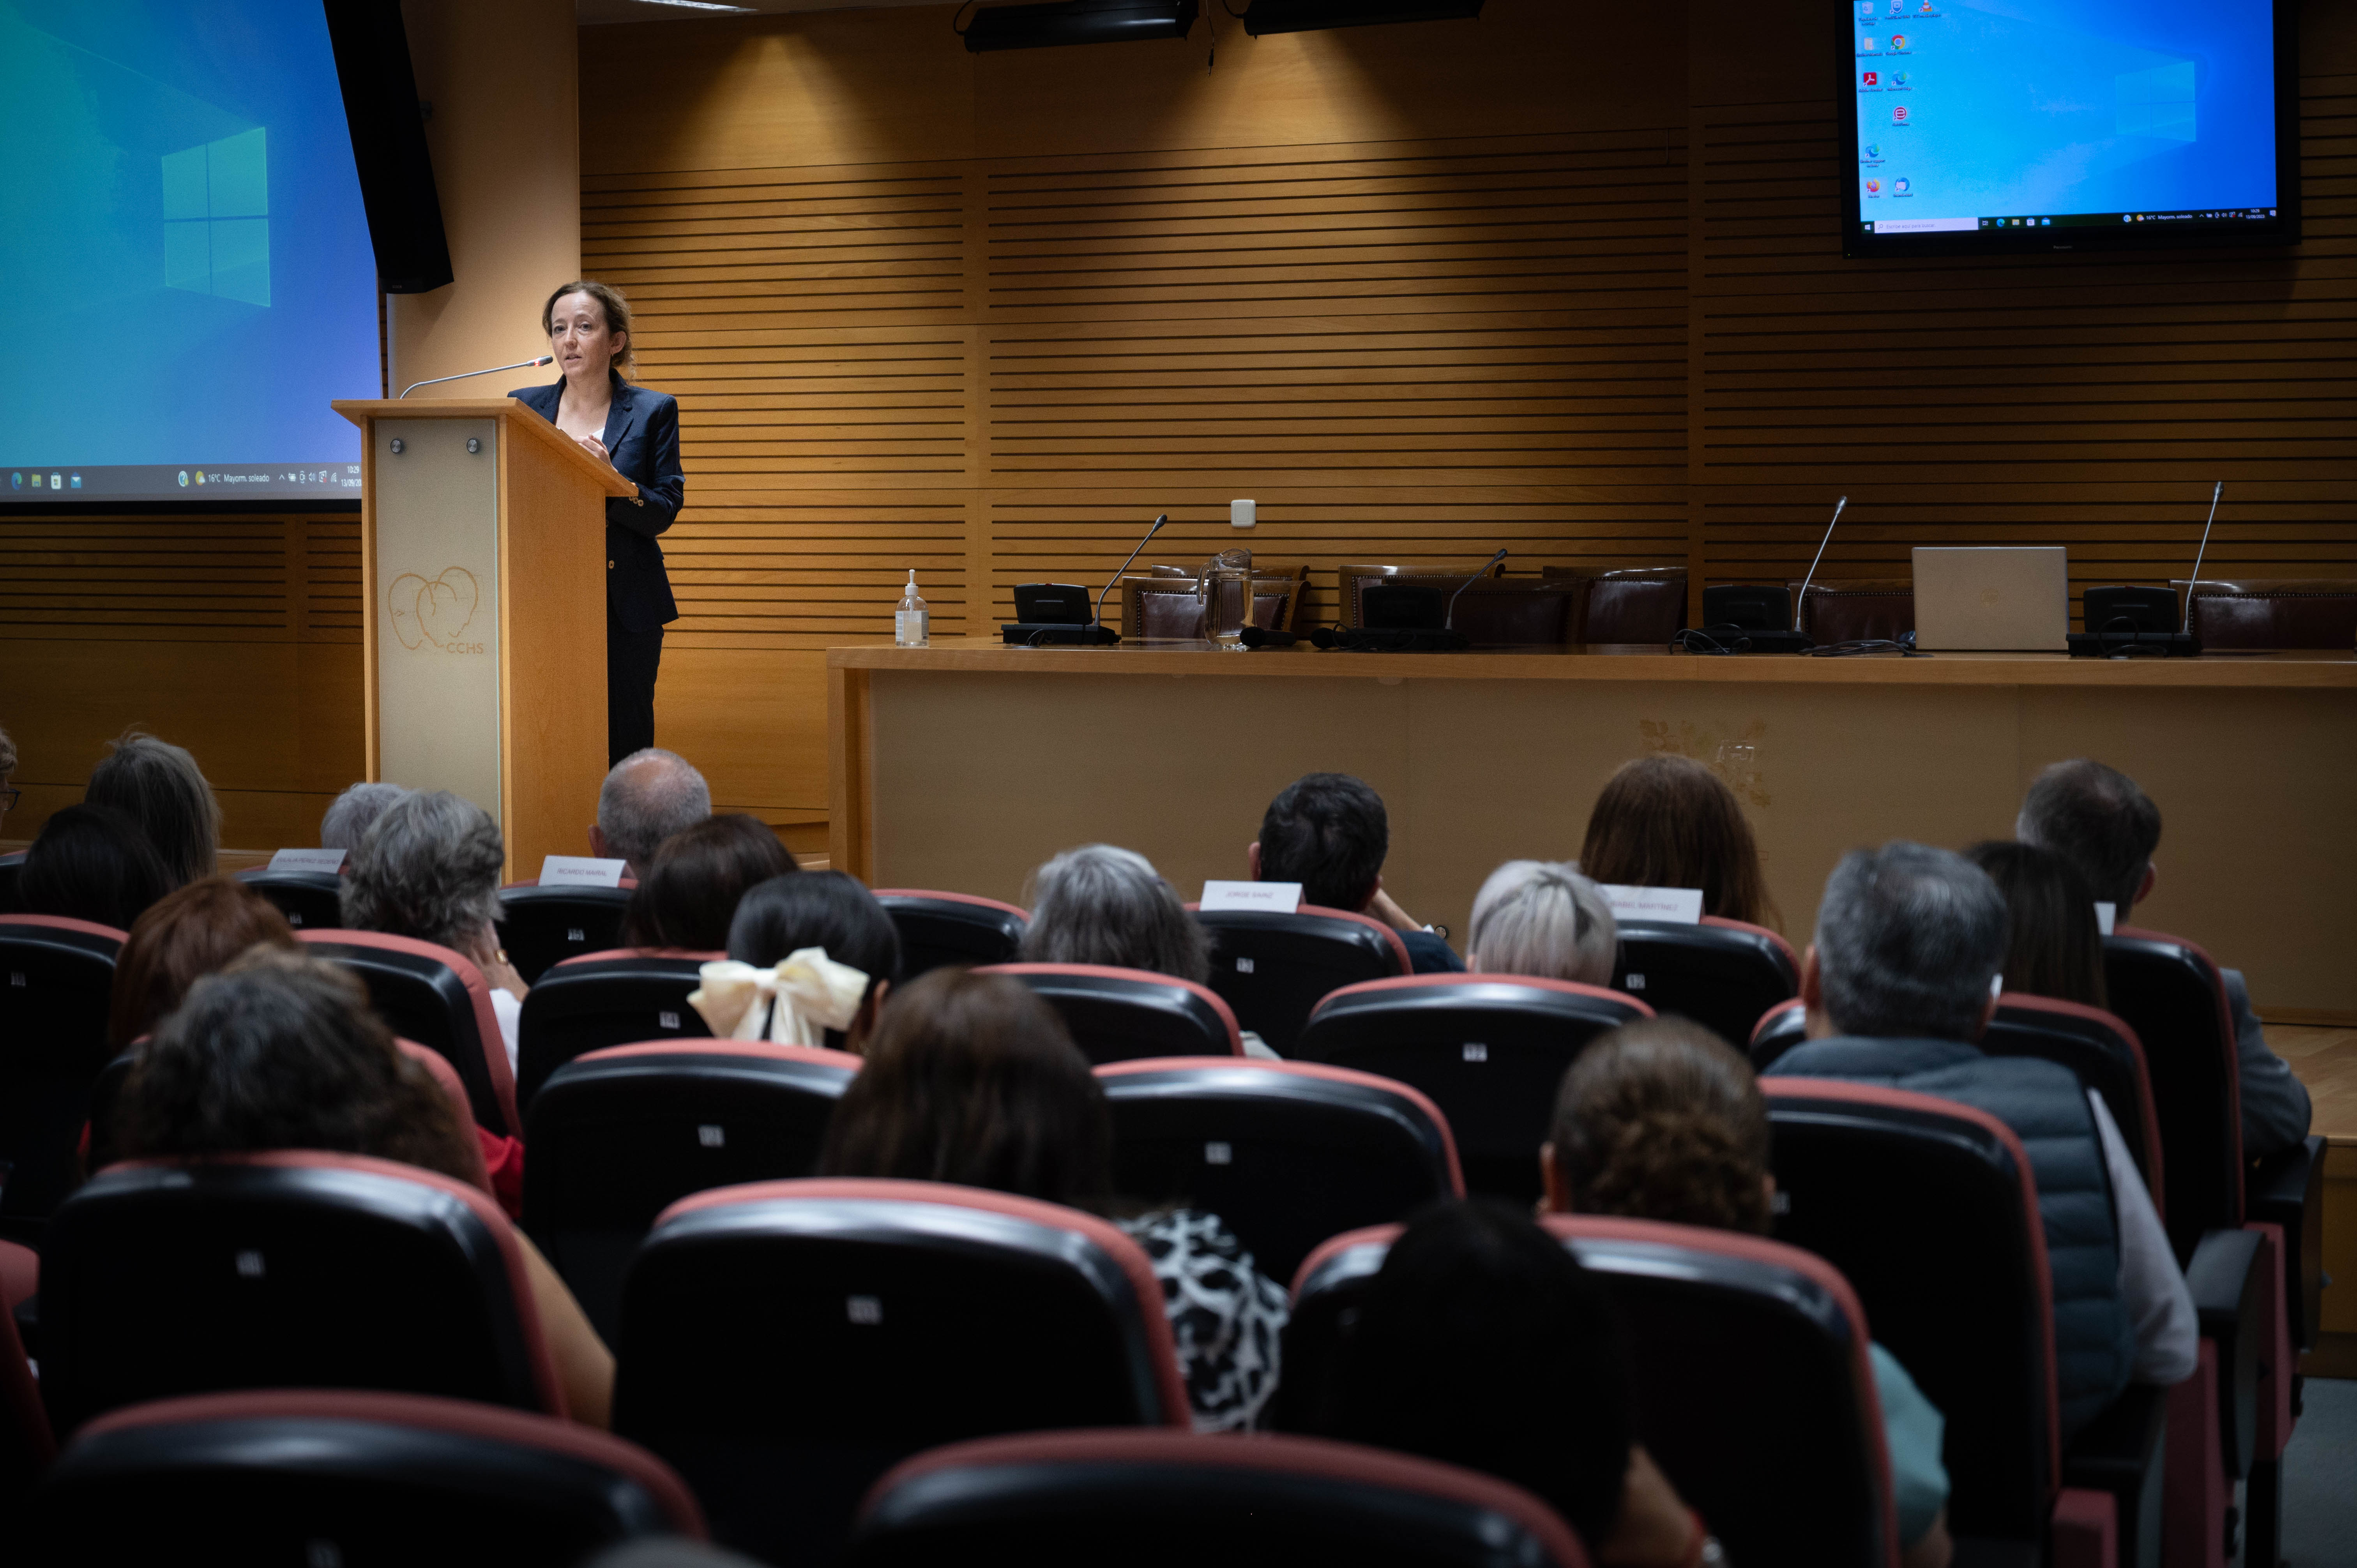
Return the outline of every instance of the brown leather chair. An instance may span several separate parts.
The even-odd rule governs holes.
[[[1570,581],[1577,585],[1574,640],[1587,644],[1666,644],[1687,624],[1688,572],[1685,567],[1605,567],[1579,565],[1543,567],[1542,577],[1551,581]]]
[[[1157,567],[1150,575],[1128,575],[1120,580],[1124,635],[1134,640],[1196,639],[1201,638],[1201,607],[1193,592],[1194,575],[1182,569]],[[1294,630],[1307,587],[1308,568],[1305,564],[1289,575],[1256,569],[1254,579],[1254,623],[1264,629]]]
[[[1456,603],[1454,626],[1476,647],[1563,646],[1577,640],[1577,588],[1571,583],[1540,577],[1490,575],[1467,585],[1470,572],[1443,572],[1374,564],[1345,564],[1338,572],[1343,626],[1364,627],[1362,597],[1366,589],[1378,585],[1412,585],[1436,588],[1445,599],[1465,589]]]
[[[2357,645],[2357,579],[2335,578],[2282,579],[2202,579],[2192,593],[2190,628],[2204,650],[2349,650]],[[2189,584],[2184,580],[2171,580],[2182,609]]]
[[[1803,603],[1799,597],[1803,585],[1796,580],[1788,585],[1800,605],[1796,628],[1819,645],[1867,639],[1897,639],[1915,628],[1912,578],[1821,580],[1809,583]]]

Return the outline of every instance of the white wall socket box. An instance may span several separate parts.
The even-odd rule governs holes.
[[[1237,499],[1231,501],[1231,522],[1232,527],[1240,529],[1249,529],[1256,526],[1256,502],[1250,499]]]

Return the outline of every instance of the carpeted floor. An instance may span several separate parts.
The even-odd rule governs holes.
[[[2305,1384],[2304,1411],[2284,1456],[2284,1559],[2293,1568],[2347,1568],[2357,1563],[2357,1380],[2312,1379]]]

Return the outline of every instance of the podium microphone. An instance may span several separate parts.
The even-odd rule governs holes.
[[[1475,582],[1489,575],[1509,553],[1508,549],[1501,547],[1451,596],[1442,629],[1453,631],[1453,617],[1458,599]]]
[[[544,356],[511,364],[423,381],[412,384],[398,394],[396,401],[405,398],[419,387],[519,369],[542,367],[554,362],[554,356]]]
[[[1805,601],[1805,594],[1824,550],[1846,506],[1847,498],[1844,495],[1838,498],[1835,511],[1802,585],[1800,592],[1794,603],[1792,627],[1796,631]]]
[[[1168,521],[1168,513],[1163,513],[1155,519],[1130,555],[1116,571],[1100,593],[1089,624],[1092,628],[1101,626],[1103,602],[1112,587],[1127,570],[1144,548]]]
[[[2180,635],[2190,633],[2190,613],[2194,596],[2198,590],[2200,568],[2222,489],[2222,478],[2214,483],[2212,500],[2187,590]]]

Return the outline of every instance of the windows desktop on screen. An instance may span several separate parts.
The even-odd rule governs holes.
[[[317,0],[0,0],[0,55],[9,76],[0,112],[0,273],[10,298],[9,374],[0,385],[0,503],[357,498],[359,432],[328,406],[332,398],[373,396],[381,390],[374,263],[323,11]]]
[[[2271,0],[1848,0],[1857,116],[1857,225],[1867,235],[1964,233],[2031,229],[2121,230],[2147,223],[2213,226],[2273,222],[2278,204],[2275,17]]]

